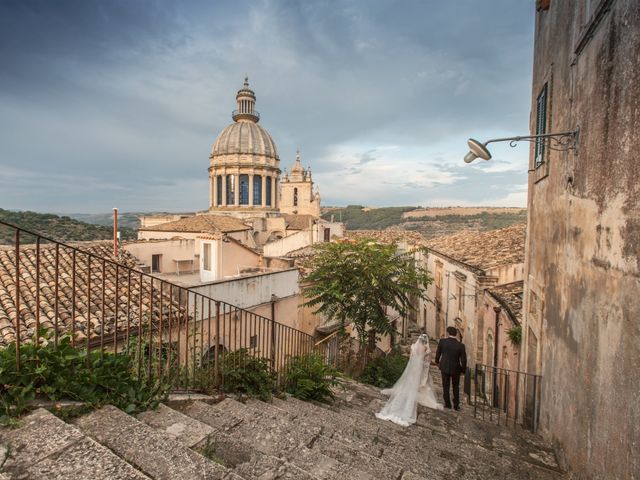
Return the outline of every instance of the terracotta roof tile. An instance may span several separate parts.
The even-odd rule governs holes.
[[[383,243],[398,243],[405,240],[408,244],[420,245],[424,243],[425,239],[420,233],[414,231],[400,230],[353,230],[344,232],[347,238],[357,240],[357,239],[370,238]]]
[[[163,223],[139,230],[146,231],[163,231],[174,232],[197,233],[222,233],[247,230],[251,228],[240,220],[229,216],[203,214],[193,216],[170,222]]]
[[[500,229],[480,232],[476,231],[465,231],[431,240],[425,244],[429,249],[480,270],[485,270],[499,266],[524,262],[524,252],[526,229],[526,224],[519,224]]]
[[[287,229],[292,230],[303,230],[309,228],[310,223],[312,223],[315,218],[313,215],[304,214],[285,214],[284,217]]]
[[[509,312],[512,318],[519,324],[522,322],[523,291],[524,291],[523,281],[515,282],[494,287],[489,290],[489,293],[505,307]]]
[[[19,306],[16,306],[15,248],[0,248],[0,346],[16,340],[15,316],[19,309],[21,337],[23,341],[32,337],[36,330],[36,315],[42,328],[53,329],[57,323],[59,333],[70,332],[75,322],[76,340],[98,339],[102,332],[106,336],[124,332],[127,327],[127,311],[130,304],[129,325],[135,329],[141,317],[144,326],[148,325],[148,315],[152,307],[154,323],[160,316],[160,308],[168,310],[170,305],[177,308],[177,304],[168,302],[168,286],[160,296],[159,281],[154,281],[153,294],[149,276],[141,277],[139,272],[104,261],[104,275],[102,258],[113,261],[111,242],[88,242],[74,244],[76,249],[74,270],[73,249],[60,245],[57,255],[55,244],[41,244],[40,249],[39,286],[37,272],[37,249],[35,245],[22,245],[20,251],[20,261]],[[130,254],[122,249],[117,262],[132,268],[139,262]],[[86,251],[101,258],[89,258]],[[56,255],[59,260],[56,282]],[[129,272],[131,272],[131,288],[129,296]],[[104,330],[100,329],[104,318]]]

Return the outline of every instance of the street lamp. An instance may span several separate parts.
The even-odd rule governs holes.
[[[574,131],[555,133],[501,138],[491,139],[483,143],[472,138],[468,140],[469,152],[465,155],[464,160],[468,164],[479,158],[489,161],[492,157],[486,146],[491,143],[508,141],[511,147],[515,147],[517,143],[521,141],[538,142],[544,142],[545,146],[553,150],[561,151],[576,150],[578,139],[579,129]]]

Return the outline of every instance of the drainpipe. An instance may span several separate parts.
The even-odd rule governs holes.
[[[499,404],[498,392],[497,379],[497,373],[499,353],[498,351],[499,341],[499,316],[501,311],[501,307],[497,306],[493,307],[495,314],[494,342],[493,377],[493,406],[498,408]]]

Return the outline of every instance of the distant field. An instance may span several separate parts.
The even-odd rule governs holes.
[[[527,210],[523,208],[499,207],[449,207],[437,208],[421,208],[409,211],[403,213],[402,218],[427,217],[434,217],[454,215],[462,216],[477,215],[481,213],[500,214],[517,214]]]
[[[323,210],[322,217],[328,220],[333,219],[345,223],[348,230],[405,230],[418,232],[428,239],[456,233],[463,230],[474,230],[483,231],[492,230],[526,222],[526,209],[519,208],[491,207],[456,207],[434,208],[399,207],[386,207],[374,208],[355,205],[344,207],[329,207]]]

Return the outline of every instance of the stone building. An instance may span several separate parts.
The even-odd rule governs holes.
[[[493,289],[498,286],[523,280],[524,262],[524,249],[526,225],[520,224],[488,232],[466,231],[428,241],[425,246],[429,249],[422,260],[435,279],[426,291],[430,301],[423,303],[418,325],[425,329],[431,338],[440,338],[445,335],[446,326],[455,326],[460,332],[467,351],[470,366],[477,357],[486,358],[483,353],[483,346],[487,344],[487,331],[482,324],[477,321],[478,309],[486,289]]]
[[[302,166],[300,160],[299,150],[296,155],[296,159],[289,175],[287,172],[282,180],[280,209],[283,213],[303,215],[310,215],[316,218],[320,217],[320,195],[316,186],[315,192],[310,167],[306,171]]]
[[[236,94],[237,108],[232,115],[234,122],[225,128],[218,136],[211,150],[209,171],[210,189],[210,212],[214,212],[244,214],[250,216],[278,211],[279,195],[280,161],[275,144],[268,132],[258,124],[261,115],[255,110],[256,95],[249,87],[248,78],[245,78],[244,85]]]
[[[539,430],[556,444],[563,460],[580,479],[640,478],[640,387],[637,379],[640,368],[640,210],[640,162],[640,6],[637,0],[539,0],[536,15],[531,120],[531,134],[579,131],[576,149],[559,151],[552,141],[532,143],[529,164],[528,199],[529,226],[527,239],[525,308],[521,369],[542,375],[542,385]]]

